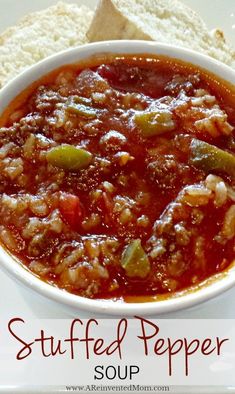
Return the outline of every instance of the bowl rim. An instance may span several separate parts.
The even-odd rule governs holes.
[[[231,288],[235,283],[234,265],[219,279],[210,281],[204,286],[194,291],[189,291],[179,296],[148,302],[129,303],[121,301],[97,299],[90,299],[72,294],[64,290],[44,282],[25,268],[23,264],[0,245],[0,259],[2,268],[12,277],[43,296],[78,311],[79,309],[112,316],[118,315],[127,316],[133,316],[137,314],[146,315],[160,315],[171,312],[174,312],[194,306],[217,296]],[[9,103],[20,93],[34,82],[50,72],[64,65],[78,63],[82,60],[88,59],[94,55],[109,54],[138,55],[136,54],[163,55],[173,59],[177,59],[194,65],[217,76],[218,78],[235,85],[235,70],[224,64],[208,56],[195,51],[167,44],[157,43],[152,41],[132,40],[117,40],[115,41],[109,41],[90,43],[60,52],[45,59],[31,66],[9,82],[0,90],[0,116]]]

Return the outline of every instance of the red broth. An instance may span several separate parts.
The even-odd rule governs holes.
[[[201,283],[208,278],[227,269],[233,261],[235,253],[235,191],[234,187],[235,161],[235,141],[234,137],[235,117],[235,94],[233,88],[194,66],[163,57],[111,56],[92,60],[87,63],[63,67],[36,82],[18,97],[7,109],[0,120],[0,242],[38,277],[72,293],[91,298],[145,297],[171,294]]]

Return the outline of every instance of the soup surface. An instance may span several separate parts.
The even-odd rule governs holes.
[[[211,276],[226,269],[233,261],[235,254],[235,143],[234,133],[235,121],[235,94],[233,89],[193,66],[164,58],[110,56],[95,64],[66,66],[37,82],[13,102],[2,117],[0,133],[0,242],[34,273],[42,279],[70,292],[90,298],[119,298],[168,294],[196,285]]]

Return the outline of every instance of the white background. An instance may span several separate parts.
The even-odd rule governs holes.
[[[85,342],[81,342],[85,337],[87,324],[85,320],[74,325],[73,338],[78,338],[79,341],[74,342],[74,358],[71,360],[70,343],[63,341],[69,339],[72,320],[38,320],[11,323],[11,330],[19,339],[29,343],[40,337],[40,331],[44,330],[44,338],[54,336],[54,350],[61,339],[61,350],[64,354],[46,358],[42,356],[41,345],[37,342],[30,345],[31,354],[22,360],[17,360],[16,355],[23,349],[23,345],[11,335],[7,328],[8,321],[1,319],[0,326],[1,333],[0,340],[0,393],[4,385],[25,385],[25,376],[27,376],[27,385],[55,385],[59,386],[72,385],[127,385],[131,384],[163,386],[167,385],[176,386],[187,386],[183,392],[188,394],[190,387],[198,385],[198,391],[201,386],[235,386],[235,339],[234,335],[235,327],[235,320],[163,320],[145,319],[143,331],[140,320],[137,318],[128,320],[126,333],[120,344],[121,360],[117,351],[110,355],[103,354],[98,356],[94,354],[94,342],[100,338],[104,339],[103,349],[110,346],[113,341],[117,340],[117,327],[120,320],[97,320],[98,325],[91,323],[88,328],[88,338],[95,338],[89,342],[89,359],[87,359]],[[109,380],[105,376],[100,380],[95,379],[95,375],[101,377],[93,370],[96,365],[110,366],[108,377],[112,377],[113,366],[121,366],[121,377],[125,376],[124,367],[134,365],[139,367],[139,372],[130,380],[129,376],[123,380],[117,378]],[[205,339],[211,339],[211,344],[206,352],[214,350],[211,354],[203,355],[200,349]],[[161,355],[154,352],[154,345],[161,346],[159,340],[165,340],[160,352],[166,351]],[[45,342],[44,347],[47,357],[50,352],[49,342]],[[148,354],[145,356],[144,342],[141,338],[145,334]],[[219,356],[217,352],[217,336],[221,344]],[[120,338],[124,331],[124,324],[120,330]],[[188,374],[186,377],[186,358],[188,367]],[[199,341],[199,347],[197,347],[195,339]],[[183,340],[182,347],[179,340]],[[26,351],[21,355],[27,355]],[[171,364],[171,375],[169,366]],[[183,342],[185,337],[187,342]],[[235,392],[230,390],[230,394]]]

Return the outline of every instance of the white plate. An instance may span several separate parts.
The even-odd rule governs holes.
[[[23,288],[6,276],[7,275],[0,270],[0,280],[1,288],[0,305],[1,317],[23,316],[26,320],[37,318],[64,318],[69,317],[67,313],[57,305],[42,298],[39,295],[33,294],[28,290]],[[213,0],[213,12],[212,9],[212,3],[208,0],[182,0],[200,13],[207,23],[210,28],[220,27],[235,46],[235,0]],[[235,293],[235,288],[217,299],[209,302],[190,310],[168,315],[167,318],[235,318],[235,309],[234,305]],[[16,21],[27,13],[34,11],[39,10],[56,3],[56,0],[42,0],[38,1],[26,0],[0,0],[0,30],[4,30],[7,27],[16,23]],[[88,5],[94,8],[96,4],[96,0],[89,0],[79,1],[74,0],[68,2],[75,2]],[[86,317],[86,313],[80,312],[79,317]]]

